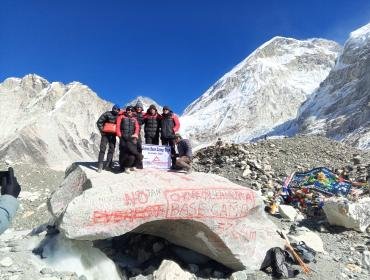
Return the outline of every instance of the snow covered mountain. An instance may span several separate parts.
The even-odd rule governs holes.
[[[162,106],[157,103],[157,102],[152,99],[148,97],[140,96],[139,96],[130,102],[126,104],[126,106],[130,105],[135,106],[139,100],[141,102],[144,108],[145,113],[146,111],[152,103],[153,104],[155,105],[159,113],[162,113]]]
[[[189,105],[181,118],[181,132],[193,140],[195,145],[210,143],[215,141],[219,137],[230,141],[243,142],[265,134],[278,125],[295,118],[299,107],[314,91],[327,76],[334,65],[338,54],[341,49],[337,43],[322,39],[313,39],[302,41],[290,38],[276,37],[261,46],[208,89],[204,94]]]
[[[101,99],[90,89],[81,83],[75,82],[65,85],[58,82],[51,83],[39,76],[32,74],[21,78],[9,78],[0,84],[0,159],[7,159],[17,162],[21,161],[50,166],[56,168],[62,168],[74,161],[96,160],[100,141],[100,135],[96,127],[96,122],[99,116],[105,111],[111,109],[112,104]]]
[[[311,134],[322,134],[328,137],[348,143],[361,148],[370,148],[370,23],[351,33],[349,38],[346,42],[343,51],[340,55],[333,69],[317,91],[305,102],[300,110],[297,122],[299,132]]]

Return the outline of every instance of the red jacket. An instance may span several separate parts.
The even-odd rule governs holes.
[[[138,137],[140,127],[138,122],[136,118],[134,116],[130,117],[124,112],[117,117],[116,128],[116,135],[120,137],[125,137],[129,138],[133,135],[137,135]]]

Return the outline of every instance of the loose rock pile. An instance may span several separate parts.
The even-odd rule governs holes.
[[[360,231],[369,226],[370,217],[370,204],[367,200],[369,196],[369,188],[365,181],[369,180],[370,168],[370,151],[362,151],[322,137],[300,136],[291,138],[263,140],[255,143],[235,145],[235,144],[222,143],[199,150],[196,155],[194,170],[217,173],[233,181],[260,191],[265,198],[266,203],[281,192],[284,179],[293,172],[304,172],[317,167],[326,167],[347,179],[361,184],[352,187],[353,192],[348,195],[347,199],[339,198],[346,206],[341,207],[342,214],[348,216],[347,221],[341,217],[342,224],[332,218],[328,220],[323,210],[312,217],[289,205],[280,204],[280,213],[270,216],[276,223],[288,233],[292,231],[291,225],[299,228],[303,226],[322,239],[323,244],[316,236],[313,246],[318,245],[323,246],[328,255],[318,255],[318,264],[310,264],[317,272],[312,279],[339,277],[344,279],[351,278],[367,279],[370,271],[370,261],[368,255],[370,255],[370,238],[367,232],[363,234],[353,231],[347,231],[343,226]],[[348,205],[356,205],[358,202],[361,206],[356,208]],[[361,253],[355,248],[363,248]],[[306,236],[314,235],[305,233]],[[339,212],[334,214],[336,218]],[[327,269],[332,267],[333,271]]]
[[[309,170],[316,167],[327,167],[338,172],[346,175],[351,181],[365,182],[367,177],[370,172],[370,151],[362,151],[338,142],[332,141],[326,138],[317,136],[297,136],[297,137],[278,139],[270,139],[258,142],[246,144],[240,144],[218,143],[218,145],[207,147],[198,151],[194,160],[194,169],[201,172],[209,172],[219,174],[233,181],[256,190],[260,190],[265,197],[273,196],[274,192],[280,190],[285,178],[293,172],[300,172]]]
[[[160,267],[163,261],[170,260],[175,261],[179,266],[179,270],[183,269],[189,272],[189,278],[209,278],[213,277],[218,278],[227,278],[232,274],[232,270],[215,261],[204,255],[180,246],[171,243],[167,240],[156,236],[136,233],[128,233],[126,235],[110,239],[95,241],[94,245],[99,248],[109,256],[122,270],[124,274],[131,278],[137,277],[140,275],[144,276],[153,274],[158,268],[157,274],[160,273]]]

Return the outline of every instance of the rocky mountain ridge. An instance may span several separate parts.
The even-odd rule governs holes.
[[[337,61],[335,66],[331,71],[320,87],[302,106],[295,124],[299,133],[312,134],[321,134],[334,139],[362,148],[370,148],[370,43],[370,23],[351,33],[349,38],[345,43],[344,48]]]
[[[278,125],[295,118],[299,107],[306,99],[320,84],[326,77],[334,65],[337,56],[341,49],[337,43],[321,39],[313,39],[302,41],[290,38],[276,37],[261,46],[208,89],[204,94],[189,105],[185,110],[181,118],[182,124],[182,132],[194,140],[194,145],[213,143],[219,136],[224,140],[235,142],[244,142],[265,134]]]
[[[56,168],[63,168],[72,161],[96,159],[100,136],[95,124],[98,117],[105,111],[110,109],[112,104],[99,98],[91,89],[81,83],[75,82],[65,85],[58,82],[50,83],[45,79],[34,74],[30,74],[22,78],[8,78],[0,86],[0,110],[1,114],[0,123],[2,130],[0,137],[0,158],[12,161],[22,161],[52,166]]]

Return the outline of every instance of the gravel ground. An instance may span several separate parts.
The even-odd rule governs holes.
[[[362,181],[366,176],[370,160],[370,152],[358,150],[321,137],[295,137],[284,139],[264,140],[256,143],[239,145],[223,144],[217,147],[209,147],[198,151],[195,157],[194,168],[197,171],[217,173],[239,184],[261,190],[262,194],[272,189],[276,190],[284,177],[294,171],[308,170],[315,167],[323,166],[335,169],[346,169],[351,179]],[[326,222],[325,217],[316,217],[295,223],[284,220],[277,215],[269,215],[270,219],[280,228],[288,231],[292,225],[304,226],[317,233],[323,241],[326,253],[317,253],[317,262],[309,264],[313,271],[311,275],[298,274],[297,279],[369,279],[369,271],[362,266],[361,254],[355,246],[362,245],[370,246],[370,237],[367,232],[362,233],[331,226]],[[28,164],[12,164],[22,188],[20,208],[12,224],[12,228],[9,234],[17,235],[49,221],[50,217],[46,203],[48,197],[57,187],[64,178],[64,172],[57,171]],[[10,242],[11,237],[6,240],[0,240],[0,261],[7,257],[11,258],[15,264],[8,267],[0,267],[0,279],[79,279],[75,274],[68,272],[56,272],[41,268],[33,265],[28,252],[17,249]],[[269,274],[259,271],[253,274],[255,279],[272,279]],[[252,170],[248,175],[242,176],[247,166]],[[24,235],[13,238],[18,241],[18,248]],[[0,163],[0,170],[6,169],[5,163]],[[354,164],[355,157],[359,158],[360,163]],[[260,173],[253,165],[262,170]],[[150,276],[140,279],[150,279]]]
[[[20,205],[16,216],[12,223],[12,228],[19,230],[31,229],[44,223],[48,222],[51,217],[50,213],[47,210],[47,199],[51,193],[55,190],[62,181],[64,177],[64,172],[54,170],[44,167],[41,168],[35,165],[23,164],[12,164],[17,179],[21,186],[22,190],[19,197]],[[7,170],[7,165],[3,163],[0,163],[0,170]]]

